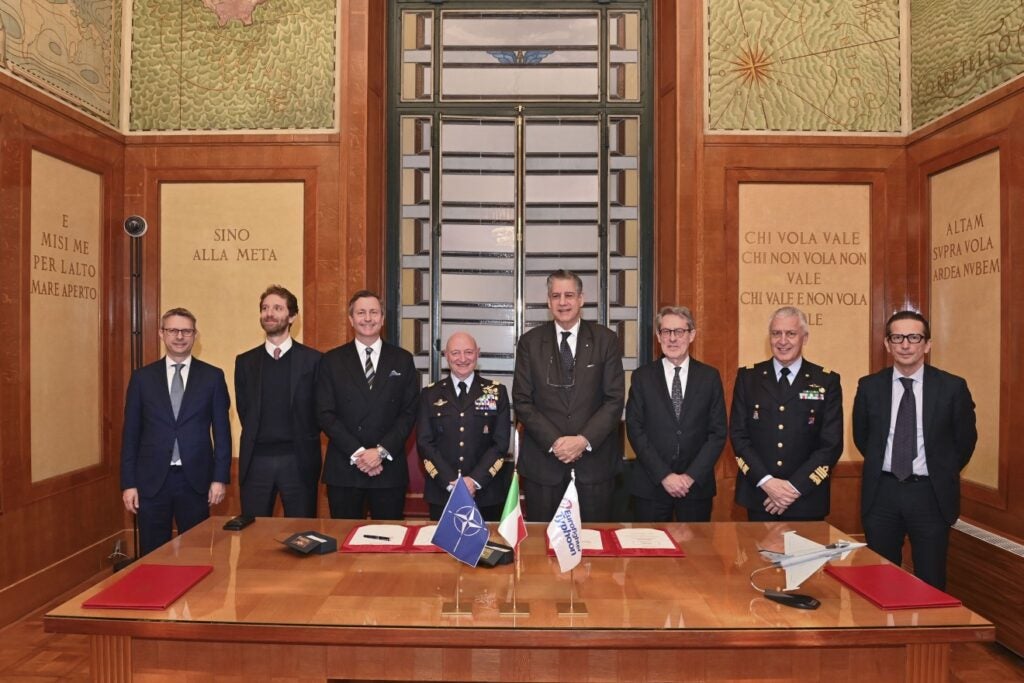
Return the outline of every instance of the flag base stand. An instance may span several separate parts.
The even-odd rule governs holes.
[[[473,613],[471,607],[467,607],[456,602],[443,602],[441,609],[441,616],[472,616]]]
[[[530,608],[529,603],[506,603],[508,602],[499,604],[499,615],[505,617],[528,616],[530,615]]]
[[[556,609],[559,617],[584,616],[588,616],[589,614],[586,603],[573,601],[574,602],[560,602],[556,603]]]

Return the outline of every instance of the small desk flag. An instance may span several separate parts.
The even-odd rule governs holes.
[[[489,537],[489,532],[479,510],[461,475],[457,480],[438,522],[432,541],[434,545],[446,551],[456,559],[471,566],[476,567]]]
[[[570,482],[550,524],[547,529],[547,535],[552,549],[557,557],[561,572],[569,571],[579,564],[583,554],[580,535],[581,525],[578,496],[574,476]]]
[[[515,550],[528,534],[520,503],[519,483],[518,472],[514,470],[511,483],[504,506],[498,530],[499,533]]]

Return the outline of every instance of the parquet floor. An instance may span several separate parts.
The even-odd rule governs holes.
[[[66,634],[48,634],[43,631],[42,616],[50,607],[83,590],[89,584],[83,584],[59,599],[0,631],[0,681],[14,683],[46,683],[59,681],[86,682],[90,680],[88,640],[86,636]],[[953,645],[951,653],[950,683],[1024,683],[1024,659],[997,644],[983,643]]]

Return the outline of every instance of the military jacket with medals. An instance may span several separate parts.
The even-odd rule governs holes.
[[[478,505],[494,505],[503,502],[506,492],[490,484],[502,467],[508,450],[511,427],[508,395],[505,386],[496,381],[489,380],[476,373],[469,388],[467,399],[463,402],[456,397],[456,384],[450,375],[421,391],[417,427],[417,449],[425,470],[424,498],[429,503],[445,505],[449,496],[447,486],[461,474],[470,477],[482,487],[474,496]]]
[[[778,384],[771,359],[739,370],[734,388],[730,422],[730,437],[739,470],[736,487],[736,502],[749,509],[762,509],[766,495],[757,485],[766,475],[789,481],[801,494],[781,517],[823,517],[828,514],[830,474],[843,449],[844,439],[842,393],[839,374],[809,362],[805,358],[797,375],[788,387]]]

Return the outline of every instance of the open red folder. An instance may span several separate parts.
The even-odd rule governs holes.
[[[136,567],[125,576],[83,603],[82,608],[164,610],[214,569],[211,565],[171,565],[147,564]]]
[[[888,610],[961,606],[960,600],[930,585],[913,575],[892,564],[849,566],[827,566],[824,571],[829,574],[880,608]]]

